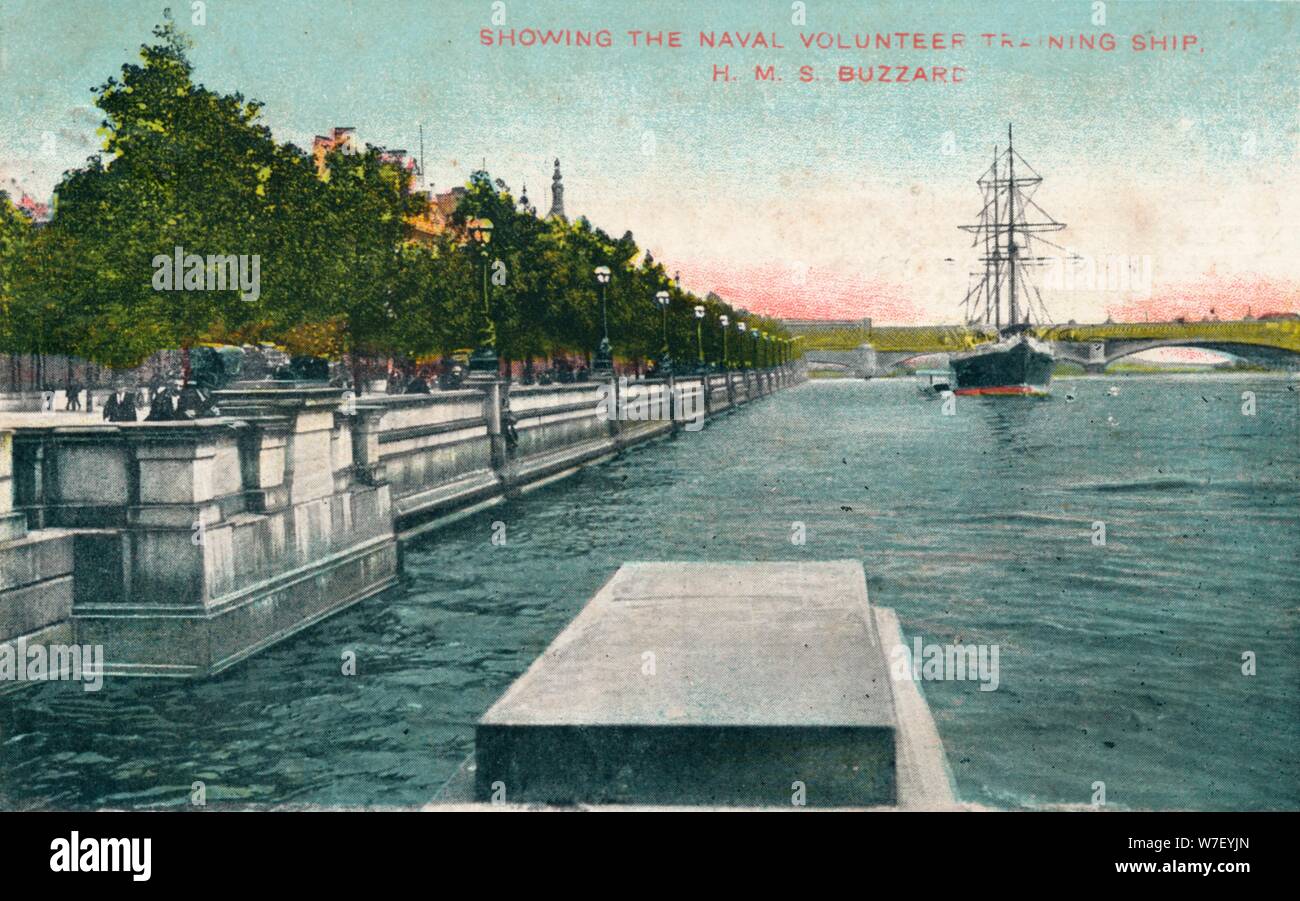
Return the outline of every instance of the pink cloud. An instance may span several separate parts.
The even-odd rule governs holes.
[[[699,294],[714,291],[732,305],[760,314],[788,318],[829,319],[857,319],[867,317],[895,323],[919,323],[928,319],[923,311],[905,296],[901,286],[863,276],[832,271],[828,268],[690,261],[667,265],[669,271],[680,271],[686,286]]]
[[[1108,308],[1109,314],[1117,321],[1169,321],[1181,316],[1193,322],[1208,317],[1224,320],[1239,319],[1249,314],[1257,317],[1263,314],[1300,312],[1300,284],[1290,280],[1272,279],[1257,275],[1242,275],[1220,276],[1210,271],[1195,281],[1155,289],[1150,298],[1133,298]]]

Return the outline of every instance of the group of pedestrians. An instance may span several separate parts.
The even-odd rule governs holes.
[[[139,410],[147,410],[142,420],[149,422],[184,421],[215,413],[208,393],[194,384],[176,380],[171,383],[160,381],[154,384],[146,396],[143,389],[133,390],[119,384],[103,405],[103,418],[110,422],[135,422],[140,420]]]

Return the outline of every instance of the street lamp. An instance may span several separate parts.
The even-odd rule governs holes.
[[[722,368],[725,370],[729,368],[729,363],[727,349],[727,332],[730,320],[726,314],[722,314],[719,318],[722,334]]]
[[[662,309],[663,335],[663,342],[660,354],[659,369],[662,374],[670,374],[672,367],[672,361],[671,357],[667,324],[667,316],[671,298],[668,290],[661,290],[655,294],[656,301]]]
[[[741,364],[742,368],[746,369],[750,368],[748,364],[749,357],[744,339],[746,338],[747,324],[743,321],[737,322],[737,328],[741,336]]]
[[[697,321],[698,366],[701,372],[705,369],[705,360],[702,342],[702,321],[705,315],[705,308],[701,305],[694,306],[694,313]]]
[[[471,378],[484,379],[495,379],[500,374],[496,348],[496,334],[490,308],[488,284],[488,274],[489,246],[494,226],[490,219],[477,218],[469,221],[467,227],[470,236],[479,249],[482,266],[483,302],[482,319],[478,335],[477,346],[469,360],[469,374]]]
[[[767,368],[768,364],[768,335],[765,331],[759,330],[760,346],[760,368]]]
[[[593,368],[598,371],[608,371],[613,369],[612,352],[608,332],[607,305],[607,288],[611,275],[609,267],[601,265],[595,268],[594,273],[601,289],[603,337],[598,348]]]

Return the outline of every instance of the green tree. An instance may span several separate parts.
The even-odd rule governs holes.
[[[409,191],[409,175],[396,164],[386,162],[380,149],[373,146],[358,154],[331,153],[326,160],[328,174],[322,197],[313,214],[316,241],[312,242],[314,270],[327,293],[315,315],[340,319],[343,325],[343,350],[349,354],[359,375],[359,359],[364,355],[385,355],[401,344],[413,344],[409,320],[420,289],[411,279],[424,263],[412,252],[404,254],[406,218],[416,214],[427,201],[423,194]]]
[[[20,293],[36,302],[55,304],[58,321],[41,326],[61,351],[116,366],[132,366],[157,349],[191,346],[205,340],[273,336],[319,312],[324,286],[314,278],[319,260],[313,251],[323,191],[308,157],[292,145],[279,146],[259,121],[261,105],[237,94],[221,95],[193,82],[186,41],[170,21],[155,29],[156,43],[142,47],[140,64],[129,64],[94,91],[96,105],[105,113],[103,153],[66,175],[56,190],[56,213],[27,255]],[[219,266],[209,256],[256,256],[260,261],[261,292],[253,303],[241,298],[237,283],[222,290],[158,290],[159,260],[174,258],[177,249],[204,258],[203,288]],[[176,285],[183,273],[171,272]]]
[[[30,349],[19,343],[19,335],[27,335],[27,331],[18,329],[17,319],[22,313],[16,306],[15,289],[15,278],[32,232],[30,222],[15,206],[5,191],[0,191],[0,348],[14,352],[24,352]]]

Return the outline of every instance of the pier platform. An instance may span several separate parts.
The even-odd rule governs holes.
[[[525,808],[619,807],[948,809],[958,807],[940,740],[926,703],[914,682],[891,679],[890,651],[903,640],[893,612],[870,606],[860,561],[770,563],[630,563],[623,565],[553,643],[483,716],[477,726],[475,754],[429,806]]]

